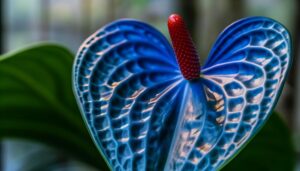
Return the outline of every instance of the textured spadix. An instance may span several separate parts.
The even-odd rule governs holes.
[[[169,17],[168,24],[169,31],[173,46],[176,55],[177,61],[180,67],[183,77],[187,79],[187,80],[191,80],[196,79],[200,77],[200,67],[199,58],[193,42],[192,41],[191,37],[182,18],[178,15],[174,14]]]

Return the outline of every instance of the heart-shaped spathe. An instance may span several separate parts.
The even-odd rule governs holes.
[[[206,62],[202,67],[198,79],[188,80],[182,75],[172,48],[164,36],[151,26],[139,21],[126,19],[117,21],[105,26],[88,38],[82,45],[75,60],[73,74],[75,93],[85,121],[92,136],[97,146],[112,170],[218,170],[232,158],[258,131],[266,121],[278,99],[284,83],[291,61],[290,54],[291,50],[289,34],[283,26],[272,19],[261,17],[252,17],[237,21],[222,32],[213,47]]]

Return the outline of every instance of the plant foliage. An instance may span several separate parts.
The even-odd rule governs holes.
[[[100,170],[108,170],[107,166],[91,139],[88,133],[76,104],[72,89],[72,81],[71,76],[73,59],[74,55],[69,51],[63,47],[53,44],[41,44],[16,52],[7,54],[0,56],[0,139],[9,138],[14,138],[30,140],[46,144],[68,155],[69,157],[88,164]],[[295,163],[295,159],[294,150],[291,139],[291,135],[287,127],[277,114],[273,114],[267,124],[261,131],[232,162],[231,162],[222,170],[270,170],[274,171],[278,170],[293,170]]]

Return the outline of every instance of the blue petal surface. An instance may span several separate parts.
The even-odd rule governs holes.
[[[170,142],[173,135],[169,133],[175,126],[166,123],[169,115],[175,109],[172,107],[179,103],[177,96],[182,96],[180,82],[182,78],[171,47],[165,38],[160,33],[150,26],[141,22],[132,20],[121,20],[104,27],[87,39],[83,44],[77,55],[74,67],[74,86],[83,115],[96,144],[113,170],[142,170],[158,168],[160,159],[166,158],[166,154],[160,154],[166,151],[164,144]],[[166,131],[170,136],[165,135]]]
[[[253,17],[240,20],[228,27],[218,38],[205,64],[202,69],[201,77],[198,89],[202,89],[205,95],[206,101],[203,117],[193,119],[189,118],[183,119],[178,127],[178,138],[174,140],[175,144],[169,156],[172,157],[167,164],[166,170],[218,170],[236,154],[256,133],[266,121],[270,114],[281,92],[285,78],[291,62],[290,52],[291,52],[290,38],[288,32],[282,25],[275,21],[264,17]],[[197,121],[202,121],[198,125],[198,132],[194,131],[190,125]],[[191,99],[195,98],[194,93],[191,93]],[[193,87],[190,91],[199,91],[194,89]]]
[[[287,30],[279,23],[271,19],[260,17],[253,17],[238,21],[227,28],[218,38],[201,72],[199,80],[188,81],[183,78],[178,67],[174,53],[169,43],[160,33],[150,26],[141,22],[133,20],[120,20],[104,27],[88,38],[83,44],[78,53],[75,61],[73,73],[74,89],[79,105],[90,132],[97,146],[110,166],[114,170],[218,170],[236,154],[256,133],[266,121],[280,94],[290,63],[290,39]]]

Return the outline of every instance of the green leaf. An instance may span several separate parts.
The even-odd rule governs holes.
[[[227,165],[221,171],[241,171],[239,170],[248,171],[293,171],[296,163],[296,155],[294,147],[292,141],[291,134],[288,128],[279,115],[275,111],[271,116],[264,127],[262,129],[246,147]]]
[[[40,142],[51,146],[66,153],[75,158],[88,164],[103,170],[108,170],[107,166],[92,141],[81,117],[72,90],[71,75],[73,59],[74,55],[64,48],[60,46],[52,44],[41,44],[16,52],[0,56],[0,139],[7,138],[21,138]]]

